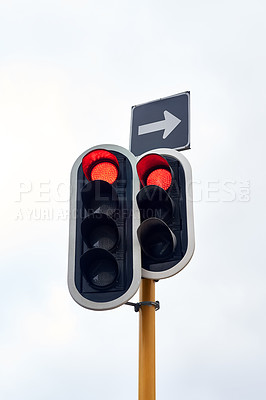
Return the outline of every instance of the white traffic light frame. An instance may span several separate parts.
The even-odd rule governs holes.
[[[70,194],[69,239],[68,270],[68,285],[70,293],[74,300],[80,305],[86,308],[94,310],[106,310],[113,309],[127,302],[138,291],[141,279],[141,251],[137,236],[137,230],[140,224],[140,219],[139,212],[136,201],[136,196],[139,189],[139,185],[138,176],[136,170],[136,157],[128,150],[120,146],[109,144],[103,144],[92,147],[80,155],[75,162],[71,170],[70,187]],[[103,149],[109,151],[115,151],[124,155],[130,162],[132,169],[132,244],[133,266],[133,273],[132,282],[128,290],[123,295],[116,299],[106,302],[95,302],[87,299],[80,294],[75,284],[75,254],[76,232],[76,215],[74,215],[73,210],[76,210],[77,196],[77,175],[78,169],[82,162],[83,157],[90,152],[99,149]]]
[[[180,272],[189,262],[193,255],[195,247],[194,223],[193,212],[193,204],[192,181],[192,172],[190,164],[188,160],[179,152],[177,150],[165,148],[161,148],[159,149],[155,149],[142,154],[137,159],[137,163],[143,158],[148,155],[153,154],[158,154],[162,156],[171,156],[180,162],[183,168],[185,176],[186,204],[187,229],[188,243],[186,252],[183,258],[175,265],[167,270],[163,271],[149,271],[146,269],[142,268],[142,278],[157,280],[167,278],[172,276]]]

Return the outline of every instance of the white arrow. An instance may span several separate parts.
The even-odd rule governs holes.
[[[139,126],[138,129],[138,135],[148,134],[154,132],[161,130],[164,130],[163,139],[167,138],[170,133],[178,126],[181,121],[180,119],[166,110],[164,112],[164,118],[166,119],[159,121]]]

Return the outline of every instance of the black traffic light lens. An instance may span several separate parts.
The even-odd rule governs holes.
[[[96,180],[88,183],[83,187],[81,193],[82,199],[84,206],[88,212],[92,213],[93,212],[103,213],[109,215],[113,215],[118,207],[118,197],[116,191],[112,186],[112,185],[105,181],[100,180]]]
[[[83,254],[80,259],[81,269],[84,277],[89,284],[96,289],[104,289],[113,285],[117,279],[118,273],[118,265],[115,259],[112,254],[107,251],[103,249],[92,249]]]
[[[161,220],[157,218],[149,218],[143,222],[140,226],[137,231],[139,241],[143,251],[149,257],[155,260],[165,260],[171,256],[176,246],[176,237],[168,226]]]
[[[117,226],[114,220],[105,214],[100,213],[96,213],[91,215],[84,220],[81,225],[81,231],[85,242],[89,248],[96,248],[100,247],[106,250],[110,250],[114,249],[118,242],[119,235]]]
[[[162,219],[167,222],[173,215],[174,205],[173,201],[166,191],[160,187],[155,185],[150,185],[142,188],[137,196],[137,202],[141,215],[142,220],[153,217]]]

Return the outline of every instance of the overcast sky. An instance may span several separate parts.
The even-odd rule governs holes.
[[[68,214],[69,180],[71,167],[77,157],[91,146],[111,142],[128,148],[131,106],[184,91],[191,90],[191,149],[182,153],[190,160],[193,173],[196,250],[192,261],[179,275],[156,283],[156,296],[162,307],[156,314],[157,398],[171,400],[261,400],[266,398],[265,369],[266,305],[265,214],[265,106],[266,102],[265,5],[263,1],[136,1],[30,1],[0,0],[0,64],[1,204],[0,210],[1,226],[0,397],[5,400],[88,399],[136,400],[138,387],[138,315],[128,306],[105,312],[95,312],[83,309],[72,300],[67,290]]]

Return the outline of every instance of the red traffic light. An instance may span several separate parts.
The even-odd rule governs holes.
[[[159,186],[165,190],[167,190],[170,186],[172,181],[172,177],[171,172],[166,169],[160,168],[153,170],[148,176],[146,180],[146,184],[149,185],[155,185]]]
[[[155,185],[160,187],[165,190],[169,189],[171,185],[172,181],[172,174],[171,169],[168,163],[165,158],[157,154],[149,154],[140,160],[137,165],[137,170],[142,186]]]
[[[138,207],[140,212],[141,220],[141,224],[137,229],[137,235],[142,251],[141,257],[142,267],[142,277],[146,279],[154,279],[156,280],[172,276],[180,271],[185,267],[193,255],[194,247],[194,238],[193,217],[191,183],[192,181],[190,164],[182,154],[173,149],[161,148],[147,153],[140,157],[136,167],[140,182],[140,189],[136,197]]]
[[[105,161],[98,164],[96,164],[92,169],[90,175],[91,175],[91,179],[92,181],[97,180],[102,180],[107,182],[111,184],[114,183],[117,178],[118,174],[118,171],[116,166],[110,162]]]
[[[105,144],[91,148],[78,157],[72,168],[71,175],[70,218],[69,251],[68,278],[69,291],[75,301],[83,307],[94,310],[107,310],[115,308],[125,303],[135,294],[139,287],[141,278],[141,251],[137,237],[137,231],[140,221],[138,217],[136,196],[139,188],[136,177],[136,160],[130,151],[119,146]]]
[[[100,150],[95,150],[89,153],[84,157],[82,161],[82,165],[83,171],[86,177],[90,181],[101,180],[113,184],[116,180],[118,176],[119,168],[118,160],[115,155],[105,150],[98,149]]]

